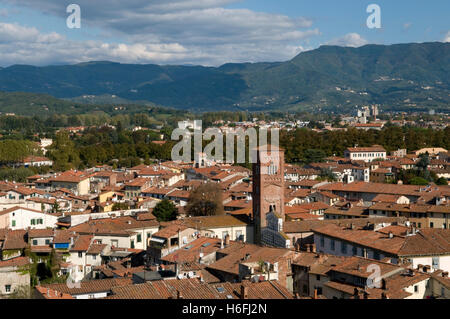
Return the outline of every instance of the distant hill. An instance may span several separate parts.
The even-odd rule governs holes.
[[[0,92],[0,113],[13,113],[21,115],[53,114],[58,113],[64,113],[69,114],[82,112],[88,108],[86,105],[76,105],[69,101],[64,101],[46,94],[41,94],[21,92]]]
[[[450,109],[450,43],[434,43],[385,45],[368,45],[358,48],[323,46],[315,50],[301,53],[290,61],[273,63],[252,63],[226,64],[220,67],[138,65],[107,62],[92,62],[73,65],[40,67],[17,65],[0,69],[0,91],[18,91],[47,94],[60,98],[76,98],[75,102],[83,102],[81,96],[90,95],[99,96],[116,95],[119,101],[148,101],[156,104],[197,111],[205,111],[222,109],[235,110],[291,110],[310,109],[339,111],[363,104],[380,104],[386,109],[407,110],[418,108]],[[90,102],[97,100],[89,97]]]
[[[89,98],[84,99],[83,104],[75,101],[59,99],[47,94],[22,92],[0,92],[0,115],[5,114],[10,114],[34,116],[48,116],[56,114],[63,114],[70,115],[103,112],[112,115],[126,113],[139,113],[146,112],[170,114],[183,114],[183,111],[161,107],[151,103],[141,104],[135,103],[121,99],[117,99],[116,103],[108,102],[108,98],[104,97],[100,97],[94,101]],[[110,97],[111,101],[115,100]]]

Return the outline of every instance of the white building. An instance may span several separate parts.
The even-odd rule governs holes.
[[[56,227],[56,224],[58,221],[59,214],[52,214],[44,213],[40,211],[27,208],[17,207],[12,208],[0,211],[0,228],[7,228],[13,230],[30,228],[31,229],[41,229],[52,228]]]
[[[25,167],[34,167],[49,166],[53,166],[53,161],[45,157],[31,156],[29,156],[24,159],[23,160],[21,164]]]
[[[18,206],[25,207],[29,206],[28,200],[38,198],[43,198],[43,195],[38,191],[24,187],[20,187],[16,186],[17,187],[12,187],[6,191],[0,192],[0,211],[3,210]]]
[[[386,151],[383,147],[378,145],[375,145],[371,147],[360,147],[348,148],[348,149],[344,151],[344,154],[345,158],[352,160],[357,160],[367,162],[371,162],[376,159],[381,159],[385,160],[387,156],[387,152]]]

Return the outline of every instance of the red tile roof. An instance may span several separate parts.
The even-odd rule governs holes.
[[[30,263],[30,261],[28,257],[18,257],[16,258],[11,259],[4,261],[0,261],[0,268],[9,267],[21,267],[26,265]]]
[[[161,260],[174,263],[197,262],[199,259],[201,253],[207,255],[220,249],[221,247],[221,240],[215,238],[201,237],[191,242],[184,247],[166,256],[161,258]]]
[[[59,292],[53,289],[47,288],[45,288],[41,286],[38,286],[34,288],[40,293],[43,298],[48,299],[74,299],[70,294],[64,293]]]
[[[87,252],[92,242],[94,236],[90,235],[80,235],[75,239],[74,244],[70,250],[70,251]]]
[[[127,286],[132,284],[132,278],[115,278],[113,279],[101,279],[97,280],[85,281],[80,282],[80,288],[69,288],[66,283],[56,284],[45,284],[40,286],[46,289],[48,288],[56,291],[59,293],[71,294],[69,295],[73,296],[85,294],[105,292],[109,292],[115,287]]]
[[[181,298],[190,299],[239,299],[241,292],[241,284],[248,288],[248,299],[293,299],[293,295],[285,288],[275,281],[271,281],[252,283],[246,281],[234,284],[230,283],[208,284],[197,279],[193,279],[171,280],[165,280],[149,282],[144,284],[113,288],[113,295],[108,297],[108,299],[176,299],[179,294]]]
[[[406,236],[398,235],[398,233],[391,238],[387,235],[385,231],[366,230],[361,228],[351,230],[349,227],[343,227],[333,224],[328,225],[320,227],[314,229],[314,232],[363,246],[388,253],[397,256],[419,256],[446,255],[450,254],[450,230],[446,229],[422,229],[414,235]]]
[[[347,150],[351,152],[386,152],[386,151],[383,146],[377,145],[375,145],[371,147],[362,147],[348,148]],[[375,124],[369,124],[369,126],[373,126]]]

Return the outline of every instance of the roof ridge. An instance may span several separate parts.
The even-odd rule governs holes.
[[[268,282],[284,297],[287,299],[290,297],[288,296],[278,287],[276,287],[278,286],[274,284],[276,283],[272,283],[274,282],[269,280]]]

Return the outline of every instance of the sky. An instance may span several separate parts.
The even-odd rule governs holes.
[[[48,65],[72,64],[90,61],[111,61],[123,63],[190,64],[216,66],[232,62],[258,62],[287,61],[302,52],[315,49],[323,45],[335,45],[357,47],[368,44],[388,44],[418,42],[450,42],[450,0],[423,1],[419,0],[247,0],[23,0],[0,0],[0,66],[4,67],[16,64]],[[68,28],[67,19],[72,12],[66,13],[68,4],[77,4],[80,8],[81,28]],[[365,11],[370,4],[376,4],[380,9],[380,28],[369,28],[366,21],[372,13]]]

